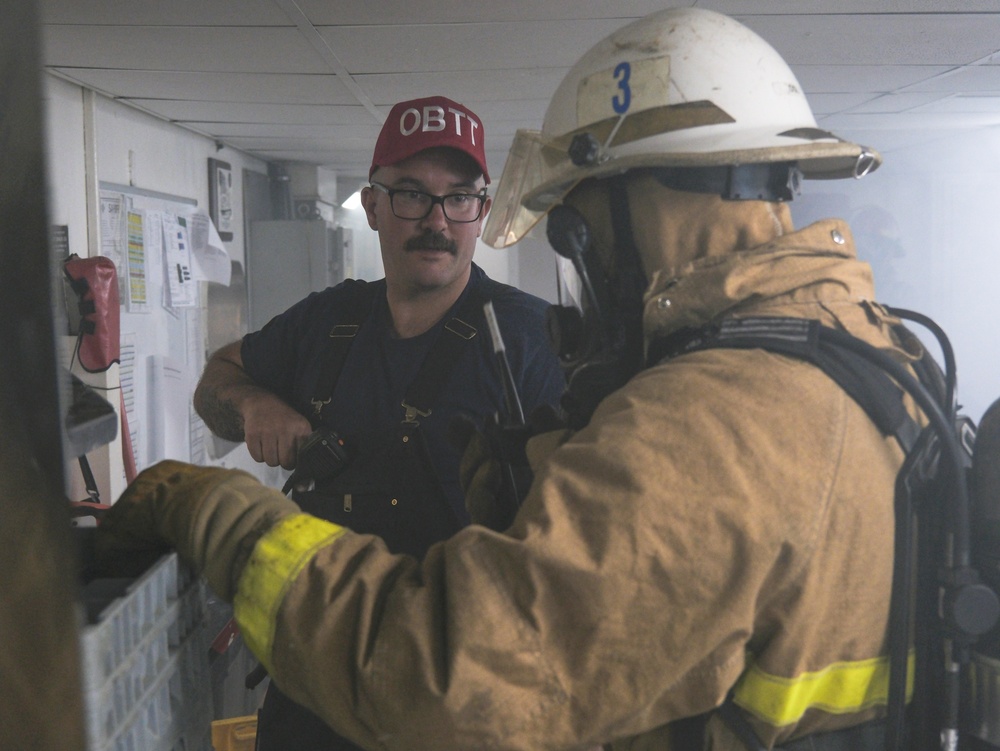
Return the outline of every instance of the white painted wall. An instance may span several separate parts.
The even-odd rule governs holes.
[[[83,92],[81,88],[50,76],[45,75],[43,93],[46,116],[50,220],[52,224],[69,226],[69,250],[83,256],[88,256],[87,241],[87,230],[83,127]]]
[[[385,274],[378,241],[378,235],[368,224],[364,209],[359,206],[352,209],[345,209],[339,206],[335,210],[335,220],[341,226],[350,229],[352,233],[353,257],[351,266],[348,270],[348,277],[370,281],[382,278]]]
[[[114,183],[194,199],[199,209],[208,212],[208,160],[211,156],[231,163],[234,176],[241,176],[244,168],[267,173],[267,164],[258,159],[228,148],[217,150],[214,141],[99,95],[87,94],[81,87],[47,74],[42,81],[46,120],[47,160],[50,223],[68,226],[70,251],[84,257],[99,254],[99,248],[89,247],[87,191],[88,181]],[[124,488],[120,436],[114,443],[89,455],[103,501],[115,500]],[[242,180],[236,179],[233,196],[234,224],[233,239],[224,245],[233,260],[244,261]],[[87,382],[104,389],[117,387],[117,367],[98,377],[75,371]],[[256,469],[243,447],[217,462]],[[96,175],[87,171],[86,122],[92,121]],[[74,463],[66,470],[71,482],[69,492],[74,499],[84,498],[82,482]],[[64,360],[68,363],[72,340],[64,338]],[[107,400],[118,408],[117,392],[106,391]],[[140,358],[158,352],[138,352]],[[267,468],[261,468],[259,475],[268,476]]]
[[[98,180],[131,186],[195,199],[202,210],[208,208],[208,157],[230,162],[235,177],[241,175],[244,168],[267,173],[266,162],[229,148],[217,149],[212,140],[99,95],[95,99],[94,122]],[[70,250],[82,256],[91,254],[86,247],[86,175],[84,167],[84,89],[47,74],[44,80],[51,203],[50,210],[52,223],[70,225]],[[243,261],[242,181],[236,179],[233,192],[234,231],[233,240],[225,244],[233,259]]]

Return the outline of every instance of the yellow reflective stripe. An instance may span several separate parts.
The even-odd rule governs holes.
[[[248,562],[240,576],[233,604],[235,617],[247,645],[270,672],[272,652],[278,610],[291,584],[319,550],[343,535],[346,530],[342,527],[309,515],[295,514],[282,519],[258,541]]]
[[[805,673],[794,678],[780,677],[766,673],[753,664],[743,673],[734,693],[734,703],[776,728],[799,722],[808,709],[817,709],[833,714],[851,714],[887,702],[889,669],[889,662],[887,656],[860,661],[835,663],[819,671]],[[908,659],[906,699],[912,696],[914,669],[914,655],[912,650]]]

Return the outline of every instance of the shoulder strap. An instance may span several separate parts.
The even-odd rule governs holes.
[[[416,423],[418,418],[431,415],[431,409],[447,381],[448,376],[466,345],[477,335],[479,329],[470,322],[482,319],[482,308],[486,301],[491,298],[495,283],[488,279],[482,279],[470,289],[465,299],[456,312],[445,324],[441,334],[432,346],[414,380],[407,389],[402,405],[404,409],[404,423]]]
[[[906,411],[903,401],[903,392],[883,370],[849,348],[844,338],[855,340],[853,336],[821,325],[819,321],[808,319],[772,317],[727,318],[719,324],[700,329],[688,330],[654,341],[650,347],[648,360],[650,364],[691,352],[713,348],[760,348],[803,359],[819,367],[862,407],[884,435],[893,435],[907,453],[911,449],[920,431],[919,427]]]
[[[481,279],[469,292],[454,316],[447,321],[441,334],[432,346],[414,380],[407,389],[402,405],[404,409],[404,423],[417,423],[417,418],[430,416],[431,409],[445,384],[448,376],[466,344],[476,336],[478,329],[471,322],[480,318],[483,305],[500,285],[488,279]],[[344,288],[343,321],[335,324],[330,329],[317,384],[311,402],[314,408],[310,418],[315,425],[320,421],[323,408],[329,403],[347,357],[351,345],[362,324],[370,315],[376,295],[376,284],[357,282]]]
[[[344,365],[351,345],[362,324],[370,314],[375,300],[377,285],[357,280],[352,280],[343,287],[342,313],[344,322],[335,323],[328,333],[328,342],[324,352],[318,380],[311,401],[314,411],[308,416],[315,428],[320,421],[323,408],[331,402],[332,394]]]

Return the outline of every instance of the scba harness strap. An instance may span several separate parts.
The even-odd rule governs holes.
[[[715,348],[765,349],[806,360],[816,365],[842,387],[869,415],[883,434],[895,436],[906,453],[911,450],[921,429],[907,412],[902,399],[903,391],[881,370],[873,366],[862,356],[844,346],[841,336],[857,341],[854,337],[823,326],[817,320],[772,317],[727,318],[718,325],[702,329],[684,331],[652,342],[647,359],[650,364],[700,350]]]
[[[889,630],[889,690],[886,720],[866,727],[804,737],[781,748],[831,751],[846,748],[868,751],[938,748],[942,737],[957,739],[962,689],[956,676],[969,662],[970,646],[995,626],[1000,608],[995,591],[981,582],[970,555],[970,505],[965,476],[971,462],[974,431],[970,421],[956,419],[952,378],[945,379],[929,354],[911,366],[917,378],[887,354],[853,336],[808,319],[769,317],[731,318],[705,328],[682,331],[652,342],[647,359],[649,366],[692,352],[713,348],[763,349],[803,359],[819,367],[863,408],[883,434],[894,436],[907,455],[896,482],[896,514],[895,555]],[[764,746],[730,695],[718,714],[750,751],[764,751]],[[906,716],[908,661],[915,612],[917,616],[915,688],[909,723]],[[909,311],[890,309],[891,313],[929,325],[942,344],[951,377],[951,351],[945,336],[929,319]],[[923,430],[905,409],[904,392],[913,398],[930,423]],[[917,516],[923,519],[919,532],[920,565],[913,573],[913,543]]]

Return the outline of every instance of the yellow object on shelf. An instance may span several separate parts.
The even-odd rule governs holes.
[[[257,731],[257,715],[236,717],[213,721],[211,727],[212,744],[214,751],[254,751]]]

